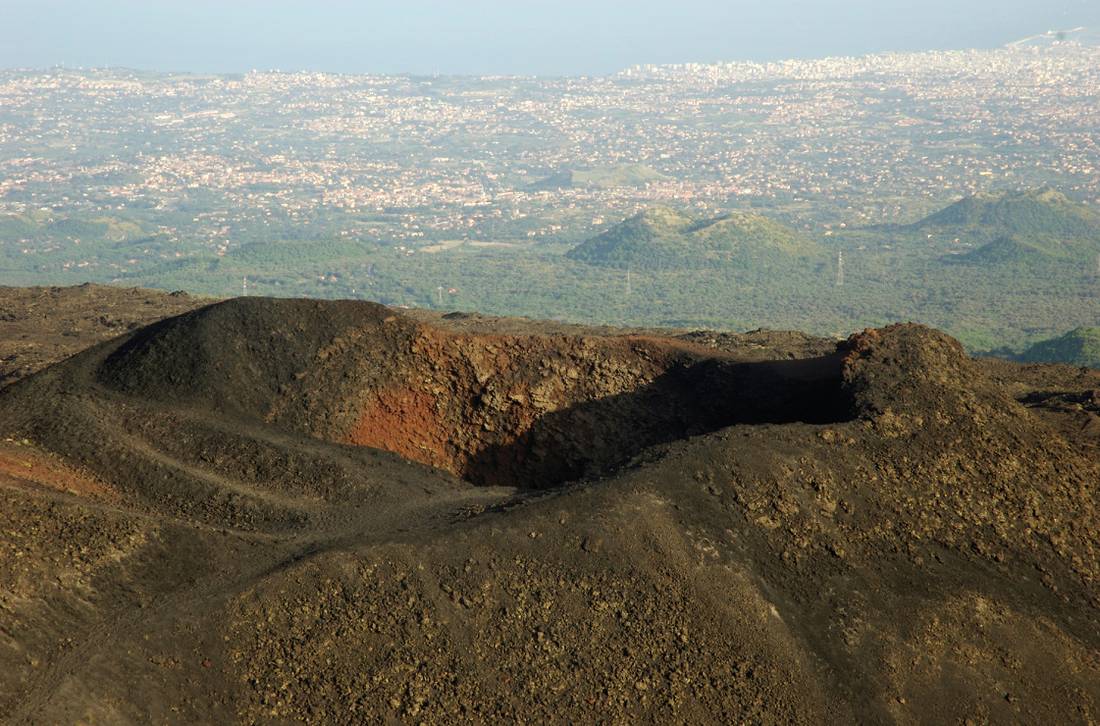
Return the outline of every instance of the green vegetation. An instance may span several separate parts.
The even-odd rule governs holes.
[[[552,175],[532,185],[531,189],[565,189],[574,188],[611,189],[619,187],[639,187],[649,183],[670,178],[645,165],[634,164],[595,168],[584,170],[566,170]]]
[[[0,220],[0,239],[6,244],[14,244],[22,239],[34,236],[39,230],[39,225],[30,217],[23,215],[1,215]]]
[[[1019,359],[1026,362],[1038,362],[1061,363],[1100,369],[1100,327],[1079,327],[1061,336],[1039,342],[1031,346],[1020,355]]]
[[[734,213],[707,220],[697,220],[671,208],[655,207],[643,212],[580,245],[566,255],[571,259],[596,265],[648,269],[687,269],[735,265],[745,267],[787,262],[799,257],[811,257],[822,253],[819,245],[777,222],[756,214]]]
[[[1095,325],[1100,316],[1100,283],[1093,264],[1044,252],[1044,242],[1018,237],[995,238],[984,250],[943,235],[928,237],[898,228],[846,229],[816,238],[759,215],[740,212],[700,221],[673,209],[658,207],[629,219],[577,247],[568,233],[546,242],[530,241],[505,226],[487,242],[458,239],[399,243],[382,241],[387,218],[363,215],[355,223],[373,237],[355,238],[324,224],[272,220],[267,233],[198,239],[186,238],[195,210],[174,213],[126,208],[110,216],[62,218],[47,211],[0,219],[0,282],[13,285],[76,284],[87,281],[177,289],[220,296],[240,294],[246,276],[248,294],[369,299],[391,304],[612,324],[731,329],[779,328],[842,336],[856,329],[899,321],[922,322],[947,331],[976,352],[997,350],[1008,356],[1073,327]],[[837,286],[837,254],[844,253],[844,285]],[[947,264],[970,254],[968,264]],[[116,242],[120,230],[130,236]]]
[[[121,242],[146,237],[151,233],[142,223],[133,219],[118,217],[99,216],[90,218],[81,216],[55,216],[41,212],[36,215],[0,215],[0,241],[7,245],[21,242],[60,242],[65,241],[94,242]]]
[[[1038,265],[1047,262],[1050,258],[1061,256],[1060,251],[1049,246],[1012,236],[1006,236],[997,239],[975,250],[944,261],[966,264],[985,265]]]
[[[979,249],[959,256],[958,262],[981,264],[1024,263],[1040,261],[1046,258],[1088,259],[1100,253],[1100,214],[1086,206],[1072,201],[1058,191],[1043,189],[1030,191],[975,195],[967,198],[900,230],[925,237],[953,238],[965,243],[980,245]]]
[[[1089,208],[1071,201],[1062,193],[1049,189],[1006,192],[996,194],[978,194],[964,199],[918,222],[915,226],[922,229],[930,227],[981,227],[995,231],[1022,235],[1055,233],[1073,236],[1095,233],[1100,226],[1096,213]]]

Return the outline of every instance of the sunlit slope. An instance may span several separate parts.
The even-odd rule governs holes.
[[[797,232],[775,221],[756,214],[736,212],[709,219],[696,219],[671,208],[656,206],[634,216],[576,247],[567,254],[569,258],[595,265],[657,269],[692,268],[792,260],[818,255],[822,251],[816,243]]]

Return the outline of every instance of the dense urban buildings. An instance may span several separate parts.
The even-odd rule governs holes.
[[[674,201],[703,209],[747,205],[786,208],[820,224],[892,221],[921,200],[945,200],[991,187],[1052,184],[1087,201],[1100,201],[1100,102],[1100,49],[1069,44],[981,51],[940,52],[768,63],[637,67],[611,77],[562,79],[352,76],[258,71],[238,78],[147,74],[115,69],[0,73],[0,213],[115,214],[131,209],[197,213],[160,231],[188,245],[232,246],[237,238],[288,225],[320,224],[339,233],[414,243],[435,239],[552,239],[567,230],[581,235],[643,204]],[[609,169],[596,184],[554,183],[564,170]]]

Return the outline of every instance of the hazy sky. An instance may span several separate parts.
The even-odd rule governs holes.
[[[633,64],[846,55],[880,51],[994,46],[1033,33],[1082,25],[1100,25],[1100,0],[637,0],[406,0],[394,2],[323,0],[0,0],[0,67],[43,67],[63,64],[209,72],[275,68],[357,72],[549,74],[595,74],[612,72]]]

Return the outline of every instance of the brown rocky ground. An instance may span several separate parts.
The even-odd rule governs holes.
[[[7,515],[0,537],[0,715],[15,723],[600,721],[615,722],[978,722],[1094,723],[1100,719],[1100,540],[1096,505],[1099,372],[970,360],[954,340],[912,324],[865,332],[841,343],[790,333],[721,334],[599,329],[477,316],[395,311],[365,303],[242,299],[207,307],[128,333],[0,390],[0,491]]]

